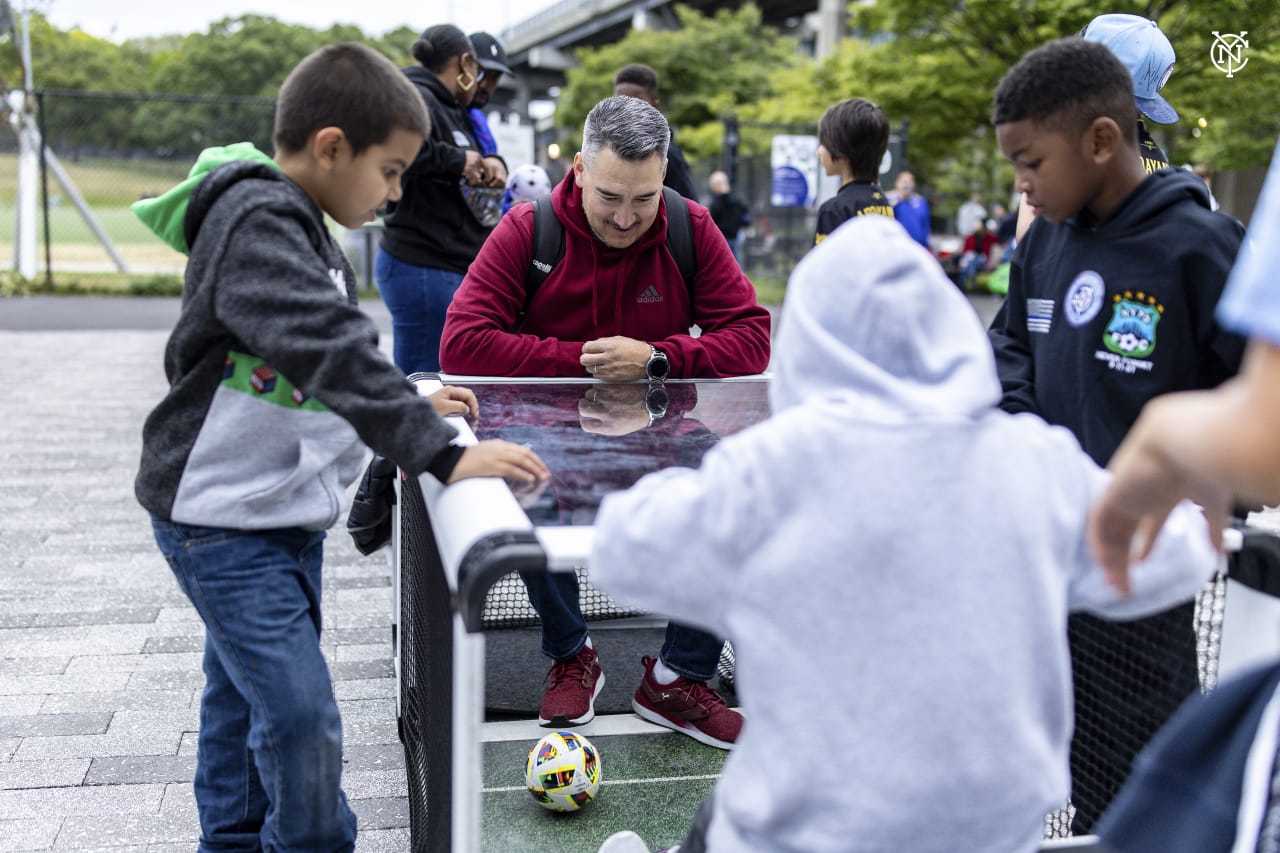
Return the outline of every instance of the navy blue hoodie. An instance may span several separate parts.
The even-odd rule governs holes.
[[[1165,170],[1149,175],[1105,220],[1090,227],[1074,217],[1060,224],[1037,218],[1012,257],[1008,296],[989,329],[1003,391],[1001,407],[1009,412],[1034,412],[1050,423],[1068,427],[1095,461],[1104,466],[1149,399],[1163,393],[1214,387],[1238,371],[1245,342],[1218,325],[1213,314],[1245,232],[1238,220],[1210,211],[1208,194],[1201,179],[1184,171]]]

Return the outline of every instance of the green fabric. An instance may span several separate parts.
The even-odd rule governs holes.
[[[141,200],[131,205],[131,209],[140,220],[167,244],[183,254],[188,254],[189,250],[184,234],[184,221],[189,201],[196,188],[208,173],[224,164],[237,161],[253,161],[278,167],[268,155],[260,151],[250,142],[242,142],[226,146],[209,148],[201,152],[186,179],[159,197]]]
[[[234,351],[228,351],[221,386],[285,408],[322,412],[330,411],[319,400],[308,396],[295,386],[284,376],[268,366],[264,360],[258,357]]]
[[[1010,262],[1004,262],[997,267],[989,276],[987,282],[987,288],[991,293],[1001,295],[1007,295],[1009,282]]]

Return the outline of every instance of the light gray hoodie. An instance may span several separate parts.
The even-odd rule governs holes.
[[[771,420],[719,443],[697,470],[667,469],[604,501],[590,567],[594,581],[615,598],[724,635],[736,644],[738,690],[748,722],[716,788],[708,839],[710,851],[1028,851],[1036,849],[1046,812],[1066,801],[1072,710],[1066,619],[1072,609],[1119,618],[1147,615],[1192,597],[1216,564],[1202,517],[1188,504],[1176,509],[1150,560],[1136,569],[1133,597],[1122,599],[1105,583],[1083,540],[1085,512],[1106,479],[1068,433],[1029,415],[1012,416],[994,409],[1000,392],[989,344],[974,311],[930,256],[893,220],[867,216],[846,223],[804,259],[791,277],[776,353]]]

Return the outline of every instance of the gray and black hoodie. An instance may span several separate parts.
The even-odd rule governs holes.
[[[236,146],[205,151],[185,182],[138,215],[158,233],[172,237],[180,220],[182,240],[190,249],[181,314],[166,345],[165,368],[171,389],[146,420],[135,494],[152,514],[185,524],[240,529],[301,528],[320,531],[335,523],[343,508],[346,487],[358,476],[367,444],[414,475],[426,471],[446,480],[462,450],[450,444],[456,433],[378,349],[376,328],[357,306],[353,270],[326,227],[322,213],[306,193],[257,151],[249,161]]]

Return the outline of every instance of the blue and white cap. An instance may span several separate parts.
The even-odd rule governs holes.
[[[1102,44],[1111,50],[1128,69],[1133,79],[1136,104],[1140,112],[1154,123],[1168,125],[1179,121],[1178,113],[1159,93],[1169,78],[1176,59],[1173,47],[1154,21],[1132,14],[1112,13],[1096,17],[1080,34],[1085,40]]]

